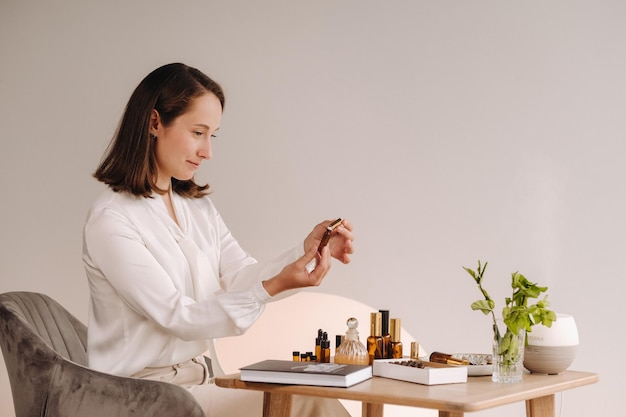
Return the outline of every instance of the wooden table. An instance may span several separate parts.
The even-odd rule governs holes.
[[[493,383],[490,376],[478,377],[469,377],[467,383],[437,385],[429,386],[376,377],[348,388],[272,384],[240,381],[239,374],[226,375],[215,379],[215,384],[221,387],[264,391],[264,405],[263,416],[268,417],[289,417],[292,395],[296,394],[320,397],[362,401],[362,417],[383,417],[383,404],[392,404],[425,408],[439,410],[439,417],[462,417],[465,412],[473,412],[521,401],[526,401],[526,417],[555,417],[555,393],[598,382],[599,376],[594,373],[574,371],[565,371],[558,375],[525,374],[522,382],[514,384]]]

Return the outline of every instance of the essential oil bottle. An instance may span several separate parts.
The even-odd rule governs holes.
[[[430,356],[430,361],[433,362],[446,364],[453,365],[469,365],[469,361],[467,360],[453,357],[453,355],[439,352],[432,352]]]
[[[325,363],[329,363],[330,361],[330,342],[328,339],[324,339],[321,343],[321,355],[319,359],[319,362]]]
[[[416,360],[420,359],[419,358],[419,353],[420,347],[418,342],[416,341],[412,341],[410,347],[411,345],[410,354],[410,358]]]
[[[318,359],[321,357],[321,344],[323,332],[322,329],[318,329],[317,336],[315,339],[315,354]]]
[[[401,319],[397,318],[392,318],[390,321],[390,337],[389,350],[392,358],[397,359],[403,357],[403,345],[401,341]]]
[[[379,310],[381,314],[381,333],[383,340],[383,358],[390,358],[392,357],[390,349],[391,334],[390,333],[390,319],[389,310],[383,309]]]
[[[383,359],[383,348],[382,325],[382,316],[380,312],[374,312],[370,314],[370,335],[367,339],[367,347],[369,358],[370,366],[375,359]]]

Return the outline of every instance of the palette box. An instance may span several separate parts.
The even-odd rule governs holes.
[[[422,361],[425,366],[424,368],[420,368],[397,364],[393,362],[408,361],[412,359],[406,358],[402,359],[378,359],[373,361],[373,375],[393,379],[427,385],[432,385],[458,383],[463,383],[467,382],[468,372],[467,366],[460,366],[448,365],[426,361]]]

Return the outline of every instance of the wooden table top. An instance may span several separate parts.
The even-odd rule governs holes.
[[[599,382],[599,376],[595,373],[575,371],[565,371],[557,375],[525,374],[521,383],[509,384],[493,383],[490,376],[468,377],[468,383],[443,384],[430,386],[376,377],[347,388],[276,384],[241,381],[239,373],[216,378],[214,383],[221,387],[256,390],[274,393],[295,394],[361,401],[367,403],[390,404],[409,406],[457,412],[472,412],[521,401],[529,400],[554,394],[566,390]]]

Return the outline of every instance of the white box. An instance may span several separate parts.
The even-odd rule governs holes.
[[[373,361],[373,375],[388,378],[427,385],[431,385],[455,383],[463,383],[467,382],[467,366],[460,366],[448,365],[424,361],[425,368],[420,368],[403,365],[393,362],[409,361],[412,359],[406,358],[401,359],[378,359]]]

